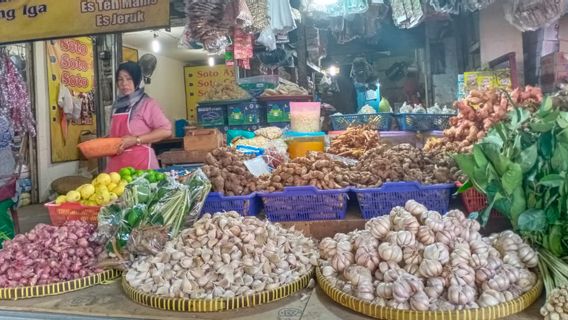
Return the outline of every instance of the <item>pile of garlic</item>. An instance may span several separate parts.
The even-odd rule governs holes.
[[[131,286],[144,292],[164,296],[202,299],[225,298],[252,294],[266,290],[274,289],[298,279],[310,271],[317,265],[319,256],[317,247],[313,240],[292,228],[284,229],[280,225],[260,220],[255,217],[241,217],[236,211],[226,213],[206,214],[195,223],[193,227],[182,231],[179,236],[167,243],[164,250],[155,256],[140,257],[132,265],[126,275],[126,279]]]
[[[544,306],[540,310],[541,315],[543,316],[545,320],[561,320],[568,319],[568,288],[567,284],[562,286],[554,289],[548,294],[546,302]]]
[[[332,238],[325,238],[319,243],[322,273],[336,288],[361,299],[383,306],[407,310],[456,310],[492,306],[514,299],[535,286],[538,277],[528,269],[537,267],[538,255],[518,235],[509,231],[483,239],[479,232],[480,226],[477,221],[467,219],[461,211],[453,210],[444,215],[429,209],[413,200],[409,200],[404,207],[394,207],[389,215],[372,219],[367,222],[364,230],[343,234],[337,234]]]

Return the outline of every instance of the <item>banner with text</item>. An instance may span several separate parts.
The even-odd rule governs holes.
[[[169,25],[169,0],[0,0],[0,43],[21,42],[31,40],[56,38],[103,33],[107,33],[146,29],[158,27],[165,27]]]
[[[222,65],[212,67],[208,66],[192,67],[185,67],[184,71],[186,99],[187,115],[188,119],[195,121],[197,120],[197,105],[207,93],[210,90],[214,90],[214,83],[222,83],[226,80],[235,81],[235,77],[234,68]]]
[[[87,37],[53,40],[46,42],[48,73],[48,81],[50,116],[51,150],[52,163],[78,160],[80,155],[77,146],[80,141],[81,134],[89,132],[96,133],[95,103],[94,98],[95,76],[92,38]]]

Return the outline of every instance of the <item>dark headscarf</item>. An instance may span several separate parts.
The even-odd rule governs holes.
[[[141,100],[147,95],[144,92],[144,88],[139,88],[142,80],[142,72],[141,68],[138,64],[134,62],[129,61],[124,63],[120,64],[116,72],[115,78],[118,83],[118,78],[120,70],[127,72],[131,77],[135,86],[135,91],[128,95],[119,95],[118,99],[114,102],[113,107],[114,113],[123,113],[128,112],[132,113]]]

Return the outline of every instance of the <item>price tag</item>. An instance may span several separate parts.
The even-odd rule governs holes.
[[[367,90],[366,95],[366,100],[376,100],[377,98],[377,94],[376,90]]]

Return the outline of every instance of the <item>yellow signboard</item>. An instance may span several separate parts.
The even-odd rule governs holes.
[[[169,25],[169,0],[0,0],[0,43],[20,42],[30,40],[59,38],[64,37],[136,30],[158,27],[164,27]]]
[[[81,133],[87,131],[96,132],[96,123],[94,93],[94,86],[95,76],[94,67],[93,44],[91,38],[87,37],[53,40],[46,42],[47,54],[49,99],[50,114],[51,150],[52,163],[79,160],[79,152],[77,146],[79,142]]]
[[[222,83],[226,80],[235,80],[234,68],[222,65],[211,67],[207,66],[193,67],[185,67],[184,71],[186,98],[187,116],[189,120],[197,121],[197,114],[196,109],[197,105],[207,93],[210,90],[214,89],[214,83]]]

